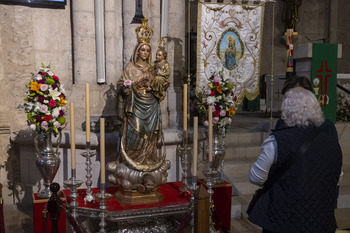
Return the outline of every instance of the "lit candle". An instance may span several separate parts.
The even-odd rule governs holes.
[[[75,142],[75,124],[74,107],[74,103],[71,103],[71,107],[70,105],[71,111],[71,131],[70,135],[71,139],[71,167],[72,169],[76,169],[76,159]]]
[[[197,157],[198,151],[197,153],[198,148],[197,143],[198,145],[198,117],[194,117],[194,123],[193,146],[193,176],[197,176]]]
[[[105,183],[105,120],[104,118],[100,118],[100,154],[101,172],[101,183]]]
[[[209,142],[209,161],[211,162],[213,159],[213,153],[212,155],[213,147],[212,149],[213,145],[213,115],[212,117],[213,110],[213,106],[210,105],[208,109],[208,126]]]
[[[183,101],[183,130],[186,131],[187,131],[187,84],[184,84],[183,87],[183,96],[184,94]]]
[[[86,83],[86,100],[85,98],[86,102],[86,142],[90,142],[90,90],[89,85],[90,84]]]

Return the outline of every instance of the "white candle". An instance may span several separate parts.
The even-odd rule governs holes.
[[[105,120],[104,118],[100,118],[100,154],[101,172],[101,183],[105,183]]]
[[[198,117],[194,117],[194,127],[193,149],[193,176],[197,176],[197,157],[198,151],[197,153],[198,147]]]
[[[184,84],[183,87],[183,97],[184,95],[183,100],[183,130],[186,131],[187,131],[187,84]]]
[[[74,107],[74,103],[71,103],[70,109],[71,111],[71,131],[70,135],[71,139],[71,167],[72,169],[76,169],[76,159],[75,142],[75,122]]]
[[[212,114],[213,112],[213,106],[209,106],[208,111],[208,126],[209,142],[209,161],[211,162],[213,159],[213,153],[212,155],[213,149],[213,118]]]
[[[86,83],[86,100],[85,98],[86,102],[86,142],[90,142],[90,90],[89,85],[90,84]]]

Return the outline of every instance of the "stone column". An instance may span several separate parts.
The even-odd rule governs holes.
[[[169,26],[168,41],[168,61],[171,65],[172,70],[171,79],[171,84],[168,90],[167,100],[168,108],[168,128],[177,128],[181,127],[180,122],[181,124],[182,108],[182,83],[183,73],[185,66],[185,47],[186,38],[185,40],[186,22],[184,19],[186,19],[186,1],[169,1]]]
[[[330,43],[337,43],[338,23],[338,15],[339,7],[338,0],[331,0],[333,1],[329,1],[329,29],[328,34],[329,32],[329,38],[328,38]]]

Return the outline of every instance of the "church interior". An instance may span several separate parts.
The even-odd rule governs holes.
[[[326,118],[334,124],[342,154],[342,164],[334,213],[337,224],[337,233],[350,232],[350,26],[349,0],[131,0],[0,0],[0,98],[4,100],[0,106],[0,232],[35,233],[44,232],[212,232],[261,233],[263,228],[249,221],[246,211],[258,186],[249,182],[249,172],[261,153],[261,145],[270,135],[281,115],[284,83],[296,76],[303,76],[307,78]],[[227,112],[209,105],[218,93]],[[216,88],[220,79],[223,89]]]

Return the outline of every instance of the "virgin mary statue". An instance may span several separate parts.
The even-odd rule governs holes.
[[[119,191],[116,194],[117,200],[123,203],[134,204],[155,202],[163,199],[158,191],[160,185],[166,183],[167,171],[170,167],[170,162],[165,160],[165,149],[161,123],[161,118],[160,99],[154,94],[158,90],[153,90],[154,84],[158,80],[154,79],[151,52],[150,40],[153,34],[153,30],[146,25],[148,20],[144,18],[142,21],[142,25],[136,28],[137,44],[134,49],[130,60],[125,67],[122,75],[117,84],[117,117],[121,124],[120,131],[120,140],[118,148],[118,161],[112,162],[107,164],[107,170],[113,173],[109,177],[110,182],[120,187]],[[158,141],[163,142],[163,153],[158,156],[157,149]],[[146,194],[148,198],[144,198]]]

